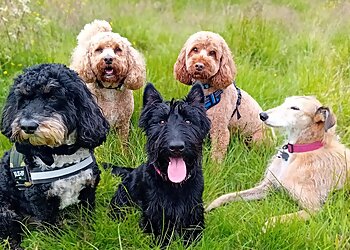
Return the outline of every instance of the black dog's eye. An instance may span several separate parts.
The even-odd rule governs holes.
[[[198,48],[196,47],[195,46],[192,50],[192,51],[197,52],[198,52]]]
[[[185,122],[187,124],[192,124],[192,122],[188,119],[186,119]]]
[[[209,55],[215,57],[216,56],[216,52],[215,51],[211,51],[210,50]]]
[[[159,124],[163,125],[167,122],[165,120],[161,120],[160,119]]]
[[[301,110],[297,107],[294,106],[290,107],[290,109],[295,110]]]
[[[122,52],[122,49],[118,47],[117,46],[114,50],[115,53]]]

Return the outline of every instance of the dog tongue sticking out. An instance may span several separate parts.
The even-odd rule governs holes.
[[[183,159],[184,158],[171,158],[168,160],[170,160],[167,172],[169,180],[174,183],[179,183],[185,180],[186,176],[186,165]]]

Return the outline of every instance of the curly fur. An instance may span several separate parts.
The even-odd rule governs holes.
[[[191,85],[195,81],[199,81],[210,85],[210,88],[205,90],[205,96],[219,89],[223,90],[220,103],[208,110],[207,113],[212,123],[210,134],[212,141],[212,158],[216,160],[220,161],[224,158],[229,143],[230,133],[229,129],[242,132],[245,136],[252,137],[252,141],[261,141],[264,137],[264,126],[259,117],[261,109],[258,103],[246,92],[241,89],[242,95],[241,104],[238,109],[242,116],[239,120],[236,116],[231,117],[236,106],[237,96],[236,88],[232,84],[236,76],[236,67],[230,50],[224,39],[218,34],[206,31],[201,31],[190,36],[181,50],[174,67],[174,75],[176,79],[185,84]],[[201,64],[202,70],[196,68]]]
[[[15,143],[17,151],[23,154],[26,166],[30,169],[38,166],[43,171],[55,168],[59,168],[79,162],[94,153],[93,149],[101,144],[106,138],[109,126],[100,109],[84,83],[75,72],[60,64],[42,64],[28,68],[14,80],[3,111],[1,123],[1,132]],[[90,208],[94,207],[95,190],[99,180],[99,172],[95,159],[89,168],[75,175],[49,183],[33,185],[25,190],[18,190],[10,170],[10,153],[6,152],[0,164],[0,237],[5,238],[9,236],[13,242],[20,242],[20,226],[19,222],[26,214],[37,220],[52,223],[56,222],[60,209],[79,202]]]
[[[108,22],[100,20],[97,20],[85,25],[83,29],[79,34],[77,38],[78,44],[72,55],[70,67],[76,71],[88,85],[91,92],[96,96],[98,104],[102,109],[105,116],[113,128],[117,129],[119,134],[124,141],[127,140],[129,129],[129,124],[134,107],[134,103],[132,90],[136,90],[142,87],[146,80],[146,75],[145,62],[143,57],[137,50],[133,48],[130,42],[125,38],[116,33],[112,32],[112,28]],[[111,63],[106,62],[108,57]],[[113,89],[120,87],[120,90]]]

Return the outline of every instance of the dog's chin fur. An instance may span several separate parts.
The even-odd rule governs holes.
[[[10,169],[11,151],[6,152],[1,160],[0,183],[0,238],[4,239],[10,237],[11,247],[15,247],[20,241],[21,228],[20,224],[24,216],[29,216],[39,221],[55,224],[61,209],[73,204],[82,203],[83,207],[89,210],[93,208],[95,203],[95,191],[99,181],[100,172],[93,155],[93,149],[101,144],[106,138],[109,127],[107,122],[89,90],[75,72],[60,64],[40,64],[27,69],[15,79],[5,104],[1,122],[1,132],[15,142],[15,147],[22,155],[27,169],[39,168],[43,171],[63,168],[78,163],[91,156],[93,161],[86,169],[71,176],[47,183],[35,184],[23,190],[18,189]],[[25,132],[28,121],[38,126],[31,129],[30,134]]]
[[[19,142],[19,143],[27,141],[34,146],[45,146],[56,147],[62,145],[65,141],[67,137],[68,132],[67,128],[63,122],[61,117],[59,115],[55,115],[52,117],[47,119],[40,122],[38,127],[34,134],[28,134],[23,131],[20,127],[17,118],[12,125],[13,129],[12,128],[12,133],[11,140],[15,142]]]

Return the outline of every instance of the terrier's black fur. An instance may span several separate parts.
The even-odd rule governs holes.
[[[56,222],[60,208],[80,201],[84,205],[90,208],[94,207],[95,197],[95,191],[100,178],[100,173],[93,154],[93,149],[101,144],[106,138],[109,126],[101,111],[84,83],[75,72],[60,64],[42,64],[28,68],[14,80],[3,111],[1,123],[1,132],[15,143],[18,152],[24,154],[24,161],[29,170],[34,167],[49,170],[80,162],[87,155],[92,155],[93,163],[88,165],[88,169],[80,172],[81,176],[75,175],[59,180],[63,189],[71,191],[76,189],[77,197],[67,197],[67,192],[63,198],[58,194],[61,190],[54,190],[54,183],[35,184],[23,190],[19,190],[10,169],[10,151],[6,152],[0,163],[0,239],[10,237],[13,247],[19,243],[21,230],[19,220],[28,215],[37,220],[50,223]],[[82,181],[82,186],[73,186],[77,181]]]
[[[198,240],[204,227],[204,221],[202,195],[204,187],[204,182],[202,172],[202,144],[210,129],[210,122],[206,115],[203,91],[201,85],[194,85],[185,99],[180,101],[165,102],[152,84],[148,84],[144,92],[142,113],[140,118],[139,125],[145,132],[147,136],[147,147],[148,161],[135,169],[130,168],[114,167],[112,172],[124,178],[111,202],[112,213],[118,217],[122,214],[122,207],[136,205],[142,209],[142,217],[139,225],[145,232],[154,234],[158,242],[163,246],[168,244],[173,234],[183,237],[184,244],[188,245],[194,240]],[[183,159],[186,164],[186,178],[179,183],[172,183],[167,174],[169,162],[171,157]]]

